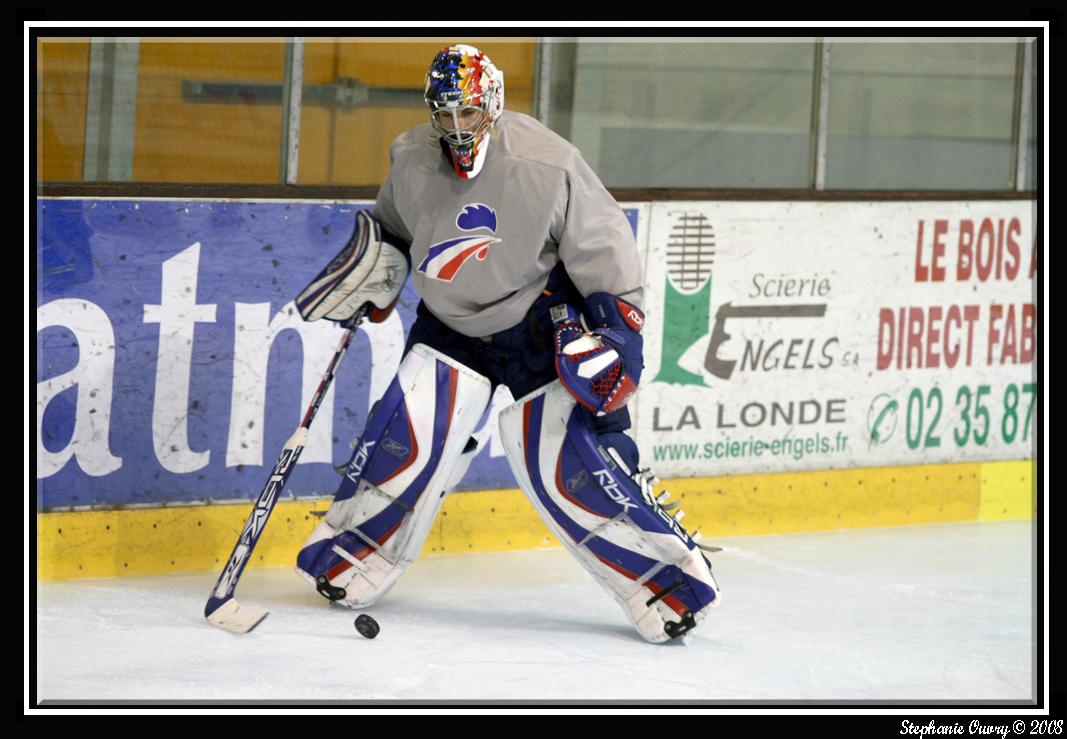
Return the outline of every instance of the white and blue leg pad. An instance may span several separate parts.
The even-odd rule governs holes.
[[[446,493],[459,481],[477,450],[469,441],[489,402],[491,385],[488,379],[443,354],[417,343],[404,358],[393,381],[372,412],[331,507],[298,554],[296,571],[329,599],[354,608],[366,607],[386,593],[420,551]]]
[[[500,413],[500,432],[514,476],[548,526],[602,587],[620,604],[641,636],[651,642],[662,642],[681,635],[698,624],[719,601],[718,588],[706,558],[687,533],[630,474],[596,434],[591,414],[579,405],[558,380],[516,402]]]

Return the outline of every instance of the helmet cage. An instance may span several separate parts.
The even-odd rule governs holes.
[[[488,109],[489,107],[483,97],[482,105],[475,105],[452,102],[441,102],[426,100],[431,114],[431,123],[434,130],[451,146],[460,147],[472,146],[487,130],[492,121]]]

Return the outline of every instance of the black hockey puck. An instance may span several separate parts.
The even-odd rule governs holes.
[[[375,638],[378,634],[380,630],[379,624],[370,616],[366,614],[361,614],[356,618],[354,623],[357,631],[366,638],[371,639]]]

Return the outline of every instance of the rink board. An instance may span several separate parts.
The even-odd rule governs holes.
[[[923,466],[667,480],[663,485],[686,511],[685,523],[691,532],[699,528],[706,543],[714,543],[716,537],[974,521],[1025,520],[1035,515],[1035,474],[1031,462]],[[37,516],[38,579],[49,580],[201,571],[221,568],[251,509],[246,505],[202,505],[147,509],[53,513]],[[420,556],[552,547],[560,546],[519,489],[506,489],[452,494],[444,502]],[[328,500],[279,502],[253,556],[256,566],[291,566],[299,548],[319,519],[311,513],[327,510]]]
[[[688,527],[729,534],[1028,516],[1033,508],[1031,463],[1039,405],[1034,367],[1041,350],[1034,294],[1036,259],[1032,201],[974,202],[665,202],[624,204],[646,265],[645,372],[631,411],[643,458],[686,499]],[[40,559],[45,578],[206,567],[224,557],[335,348],[340,329],[324,322],[302,323],[291,299],[344,244],[361,202],[37,199],[37,501]],[[337,488],[335,466],[346,459],[374,398],[380,396],[395,371],[418,298],[408,285],[388,322],[362,328],[322,408],[276,515],[294,515],[286,560],[302,538],[302,520]],[[502,388],[476,431],[482,450],[445,508],[438,538],[428,541],[428,551],[546,545],[544,530],[517,492],[499,493],[514,486],[497,433],[495,415],[512,400]],[[98,557],[87,532],[111,542]],[[265,562],[274,561],[269,542],[274,520],[261,546]]]

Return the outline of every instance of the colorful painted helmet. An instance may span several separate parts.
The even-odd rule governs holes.
[[[503,74],[484,53],[471,46],[459,44],[441,50],[435,57],[426,76],[424,96],[430,113],[432,127],[441,137],[442,145],[449,157],[456,173],[461,178],[468,179],[477,175],[483,165],[492,127],[503,111],[504,93]]]

